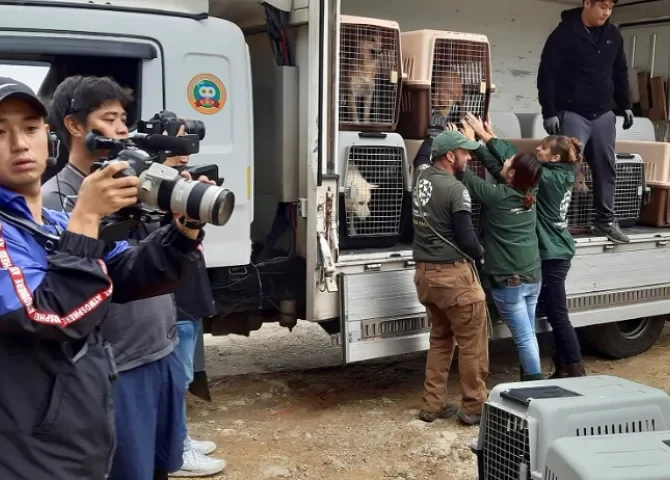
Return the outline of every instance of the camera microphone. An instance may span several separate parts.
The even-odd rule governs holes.
[[[186,155],[197,154],[199,151],[199,139],[198,135],[192,134],[180,136],[171,136],[159,134],[148,134],[136,133],[129,138],[132,142],[141,148],[154,151],[164,151],[168,152],[172,155]]]
[[[104,137],[98,130],[93,130],[86,134],[84,141],[86,147],[90,152],[94,152],[98,150],[112,150],[117,147],[118,141]]]

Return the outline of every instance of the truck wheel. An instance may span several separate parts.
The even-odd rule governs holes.
[[[580,329],[589,346],[593,347],[600,355],[612,359],[621,359],[637,355],[646,351],[654,345],[660,336],[668,316],[656,316],[618,322],[588,326]]]

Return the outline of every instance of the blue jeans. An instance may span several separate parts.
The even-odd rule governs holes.
[[[120,373],[119,378],[113,385],[117,438],[117,446],[109,480],[153,480],[155,469],[171,472],[180,470],[183,460],[183,440],[180,433],[186,421],[183,417],[184,387],[181,363],[174,352],[159,360]]]
[[[541,368],[538,341],[535,332],[535,313],[540,291],[541,283],[523,283],[518,286],[498,288],[492,289],[492,295],[497,308],[500,314],[510,330],[518,350],[521,364],[526,375],[535,375],[541,373]]]
[[[198,331],[198,322],[191,320],[177,321],[177,332],[179,341],[175,347],[174,352],[178,358],[183,368],[185,387],[185,391],[187,391],[194,378],[194,362],[195,348]],[[182,439],[186,440],[188,434],[186,423],[186,402],[183,398],[182,405],[183,403],[184,421],[182,428]]]

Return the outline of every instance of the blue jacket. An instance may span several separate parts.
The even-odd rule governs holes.
[[[23,197],[0,187],[0,278],[0,361],[4,368],[0,372],[0,479],[96,480],[106,478],[114,448],[114,423],[110,380],[114,367],[108,346],[99,333],[99,326],[105,320],[112,301],[122,303],[174,292],[181,278],[192,274],[201,255],[196,249],[200,242],[187,239],[172,224],[157,230],[138,246],[132,248],[124,241],[109,246],[103,241],[68,232],[69,214],[43,209],[44,227],[36,225]],[[45,241],[40,232],[56,237],[56,241]]]

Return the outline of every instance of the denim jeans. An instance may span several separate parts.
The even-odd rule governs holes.
[[[538,341],[535,332],[535,312],[540,291],[540,283],[523,283],[518,286],[498,288],[492,289],[492,295],[497,308],[500,314],[510,330],[518,351],[521,365],[526,375],[535,375],[541,373],[541,368]]]
[[[566,296],[565,282],[570,266],[570,260],[543,260],[542,265],[542,283],[541,296],[547,318],[552,328],[555,345],[555,362],[558,367],[582,362],[581,348],[577,335],[569,317]]]
[[[195,348],[198,331],[198,322],[191,320],[177,321],[177,332],[179,341],[175,347],[174,353],[176,354],[182,366],[184,375],[183,379],[185,383],[185,390],[187,391],[194,377],[194,364]],[[186,402],[183,398],[184,422],[182,432],[182,439],[186,440],[188,433],[186,423]]]

